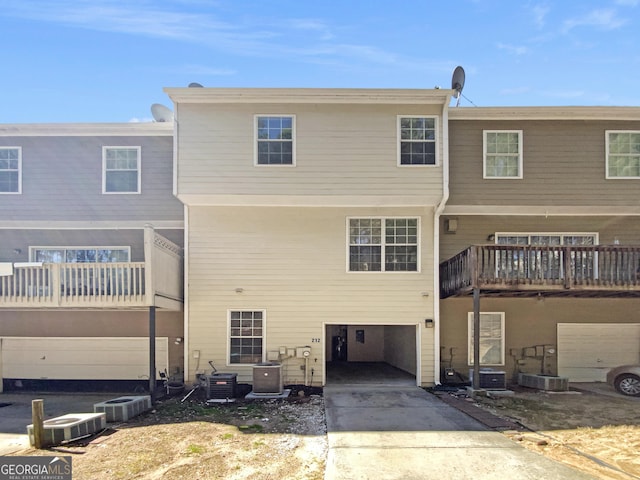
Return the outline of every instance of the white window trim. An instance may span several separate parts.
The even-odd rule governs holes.
[[[501,179],[512,180],[523,179],[523,130],[483,130],[483,179],[487,179],[491,180],[496,179],[500,180]],[[487,133],[518,133],[518,176],[487,176]]]
[[[605,178],[613,180],[624,180],[626,179],[639,180],[640,176],[609,176],[609,165],[610,149],[609,151],[610,143],[610,133],[625,133],[640,134],[640,131],[636,130],[605,130],[605,152],[606,156],[605,169]]]
[[[263,114],[254,114],[254,122],[253,129],[254,139],[253,143],[254,147],[254,166],[262,168],[266,167],[269,168],[287,168],[296,167],[296,125],[296,114],[261,113]],[[258,164],[258,117],[288,117],[292,119],[292,164]]]
[[[119,146],[115,145],[106,145],[102,147],[102,194],[109,195],[133,195],[141,193],[142,163],[141,150],[141,146],[123,145]],[[137,191],[133,192],[110,192],[106,191],[106,179],[107,175],[106,162],[106,151],[109,149],[137,149]]]
[[[231,308],[227,310],[226,344],[226,367],[232,367],[254,365],[254,363],[231,363],[231,340],[231,312],[237,311],[242,312],[248,311],[253,312],[262,312],[262,318],[263,322],[262,331],[262,357],[261,362],[266,362],[266,339],[267,331],[266,327],[267,323],[267,313],[266,309],[260,308]]]
[[[368,216],[351,216],[346,218],[346,272],[350,274],[417,274],[421,273],[421,217],[417,216]],[[350,271],[350,221],[353,219],[378,219],[382,220],[384,230],[384,221],[388,219],[413,219],[417,220],[417,269],[414,271],[389,271],[381,269],[380,271]],[[384,268],[384,247],[385,243],[383,243],[381,262]]]
[[[127,250],[128,259],[126,262],[131,262],[131,246],[107,245],[96,246],[90,245],[83,245],[79,246],[63,245],[43,245],[39,246],[35,246],[29,246],[29,257],[30,261],[34,262],[35,252],[37,250],[116,250]]]
[[[439,153],[440,147],[439,121],[438,116],[432,115],[417,115],[414,114],[410,115],[397,115],[397,128],[396,132],[397,138],[397,167],[410,168],[416,167],[420,168],[429,167],[429,168],[438,167],[440,163],[440,157]],[[401,118],[425,118],[434,119],[435,139],[434,141],[435,145],[435,164],[401,164],[401,145],[402,141],[401,136]]]
[[[14,192],[0,192],[1,195],[18,195],[22,194],[22,147],[18,146],[1,146],[0,149],[6,150],[17,149],[18,151],[18,191]],[[11,171],[9,170],[2,170],[5,171]]]
[[[501,321],[501,358],[500,363],[485,364],[481,362],[480,367],[497,366],[504,366],[506,357],[505,348],[506,343],[505,340],[505,312],[479,312],[482,320],[482,315],[500,315]],[[474,366],[474,361],[472,349],[473,339],[470,333],[473,331],[474,321],[474,312],[468,312],[467,344],[468,346],[468,366]]]

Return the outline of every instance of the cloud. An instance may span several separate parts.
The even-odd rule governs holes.
[[[320,40],[327,41],[333,39],[334,35],[328,25],[320,20],[312,19],[296,18],[298,19],[290,19],[284,23],[292,29],[315,33],[319,35]]]
[[[498,43],[497,48],[519,56],[525,54],[529,52],[528,48],[524,46],[517,46],[500,43]]]
[[[3,6],[3,15],[80,27],[94,30],[134,34],[175,39],[191,40],[195,39],[195,32],[205,28],[228,32],[234,29],[229,25],[204,18],[196,14],[165,11],[144,7],[140,8],[129,4],[114,2],[89,2],[85,0],[54,0],[48,1],[16,2]]]
[[[532,7],[530,9],[533,15],[533,20],[535,24],[538,28],[542,28],[545,24],[545,19],[550,10],[548,6],[540,4],[541,5],[535,5]]]
[[[627,20],[617,16],[617,11],[613,9],[598,9],[590,12],[583,16],[566,20],[563,25],[563,32],[567,33],[571,30],[578,27],[593,27],[600,30],[614,30],[622,26],[627,23]]]
[[[142,118],[134,117],[130,119],[129,119],[128,123],[146,123],[155,121],[153,119],[153,118],[146,117]]]
[[[400,60],[398,54],[364,43],[352,43],[336,40],[331,28],[324,22],[316,18],[287,18],[281,15],[272,18],[244,16],[228,21],[221,20],[215,16],[216,5],[208,5],[197,0],[188,1],[194,8],[188,12],[180,11],[161,6],[151,0],[140,0],[136,2],[125,0],[38,0],[15,2],[0,0],[0,17],[15,17],[98,31],[110,32],[193,43],[214,50],[232,54],[252,57],[285,59],[298,58],[306,62],[326,61],[328,57],[347,64],[362,63],[377,65],[396,66]],[[229,75],[235,72],[223,69],[206,73],[212,75]],[[422,59],[407,58],[403,61],[409,65],[424,61]]]

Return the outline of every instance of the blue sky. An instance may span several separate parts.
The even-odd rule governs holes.
[[[4,67],[0,80],[1,104],[0,123],[97,122],[149,121],[151,103],[171,104],[162,87],[184,87],[194,81],[210,87],[427,88],[451,86],[451,75],[456,65],[463,65],[467,78],[460,106],[593,105],[640,105],[640,0],[521,0],[459,0],[455,2],[436,0],[343,0],[339,1],[219,0],[0,0],[1,62]]]

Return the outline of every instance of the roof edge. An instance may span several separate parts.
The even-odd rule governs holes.
[[[449,109],[449,120],[457,120],[636,120],[640,121],[640,107],[621,106],[537,106],[535,107],[457,107]]]
[[[163,135],[172,136],[174,126],[173,122],[131,122],[127,123],[53,123],[31,124],[0,124],[0,136],[6,137],[11,136],[165,136]]]
[[[405,104],[409,103],[420,104],[448,104],[455,90],[445,89],[328,89],[298,88],[164,88],[164,92],[176,103],[202,103],[225,104],[236,103],[275,104],[279,103],[298,104],[308,103],[319,104]]]

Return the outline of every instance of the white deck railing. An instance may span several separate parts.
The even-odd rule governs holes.
[[[0,276],[0,308],[53,308],[58,307],[77,308],[101,308],[105,307],[124,308],[133,308],[155,306],[180,310],[183,296],[182,281],[182,261],[181,248],[155,232],[152,227],[146,226],[144,234],[145,262],[85,263],[47,263],[23,266],[17,265],[13,266],[11,275]]]
[[[19,306],[48,307],[56,306],[65,307],[100,306],[114,305],[123,306],[146,306],[145,275],[145,262],[119,262],[117,263],[79,263],[43,264],[39,266],[14,267],[13,275],[0,277],[0,306],[5,307]]]

